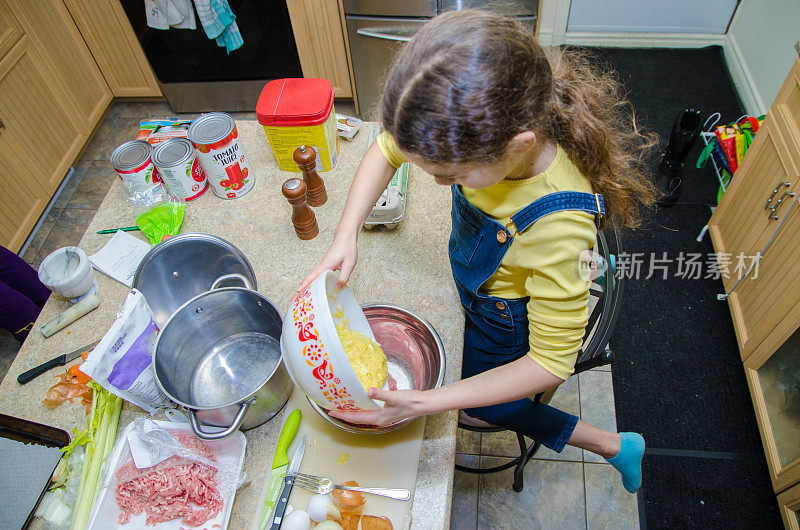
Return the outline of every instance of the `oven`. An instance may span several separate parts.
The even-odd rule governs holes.
[[[147,27],[144,0],[121,0],[122,5],[167,100],[174,111],[180,113],[215,111],[252,111],[265,84],[271,80],[288,77],[303,77],[285,0],[228,0],[243,39],[243,45],[229,54],[206,36],[195,11],[197,30],[171,28],[166,31]]]

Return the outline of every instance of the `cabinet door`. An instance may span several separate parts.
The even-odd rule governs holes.
[[[50,197],[35,179],[19,177],[26,174],[26,170],[33,166],[33,162],[15,137],[4,129],[0,129],[0,205],[0,243],[14,252],[18,252],[49,201]]]
[[[326,78],[333,84],[335,97],[353,97],[353,92],[340,2],[316,0],[287,0],[287,6],[304,77]]]
[[[800,530],[800,484],[797,484],[779,495],[777,499],[786,530]]]
[[[724,195],[709,222],[709,228],[716,250],[721,253],[754,255],[760,249],[779,225],[781,216],[785,213],[792,201],[791,194],[799,192],[797,161],[786,144],[784,130],[774,112],[770,112],[760,128],[741,166],[735,174],[732,184]],[[726,289],[730,289],[740,278],[730,275],[724,279]]]
[[[54,75],[53,89],[59,99],[71,105],[74,110],[74,120],[79,129],[88,136],[99,122],[111,101],[111,92],[74,22],[62,0],[37,0],[33,2],[22,0],[1,0],[7,1],[22,25],[24,32]]]
[[[0,59],[4,56],[19,39],[23,33],[22,27],[18,20],[14,17],[6,3],[0,2]]]
[[[744,365],[770,473],[775,491],[780,492],[800,480],[800,329],[796,328],[784,343],[764,356],[755,354],[746,360]]]
[[[4,126],[0,131],[0,154],[6,161],[21,160],[25,161],[17,175],[18,179],[34,179],[50,197],[59,185],[71,163],[82,148],[87,137],[72,106],[65,102],[58,83],[43,58],[27,36],[23,36],[11,50],[0,62],[0,117]]]
[[[162,93],[155,76],[119,0],[63,0],[67,6],[112,92],[114,97],[161,97]],[[198,31],[203,31],[198,22]],[[141,8],[146,8],[142,3]]]

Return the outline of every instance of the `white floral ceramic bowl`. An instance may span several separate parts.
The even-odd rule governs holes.
[[[355,410],[374,410],[380,408],[379,404],[370,398],[358,379],[347,357],[336,330],[333,314],[341,307],[351,329],[375,340],[373,333],[362,310],[350,289],[346,287],[338,291],[334,290],[337,272],[327,271],[315,279],[309,287],[296,292],[284,317],[280,343],[284,363],[291,378],[306,394],[310,399],[326,409]]]

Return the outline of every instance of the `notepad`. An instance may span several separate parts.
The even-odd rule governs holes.
[[[135,274],[140,262],[151,248],[149,244],[124,231],[117,231],[108,243],[99,251],[88,257],[95,269],[127,286],[132,287]]]

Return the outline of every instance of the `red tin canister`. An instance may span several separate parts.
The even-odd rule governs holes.
[[[197,150],[197,155],[215,194],[221,198],[232,199],[243,196],[254,187],[254,176],[250,173],[245,153],[238,139],[238,134],[234,119],[226,113],[208,113],[202,115],[193,121],[188,130],[188,138]]]
[[[158,144],[153,150],[152,159],[170,193],[182,201],[190,201],[200,196],[207,190],[209,185],[204,172],[197,159],[193,145],[186,138],[175,137]]]
[[[123,143],[114,150],[110,158],[110,163],[128,189],[137,190],[144,190],[162,182],[152,161],[153,148],[148,142],[141,140],[134,140]]]

